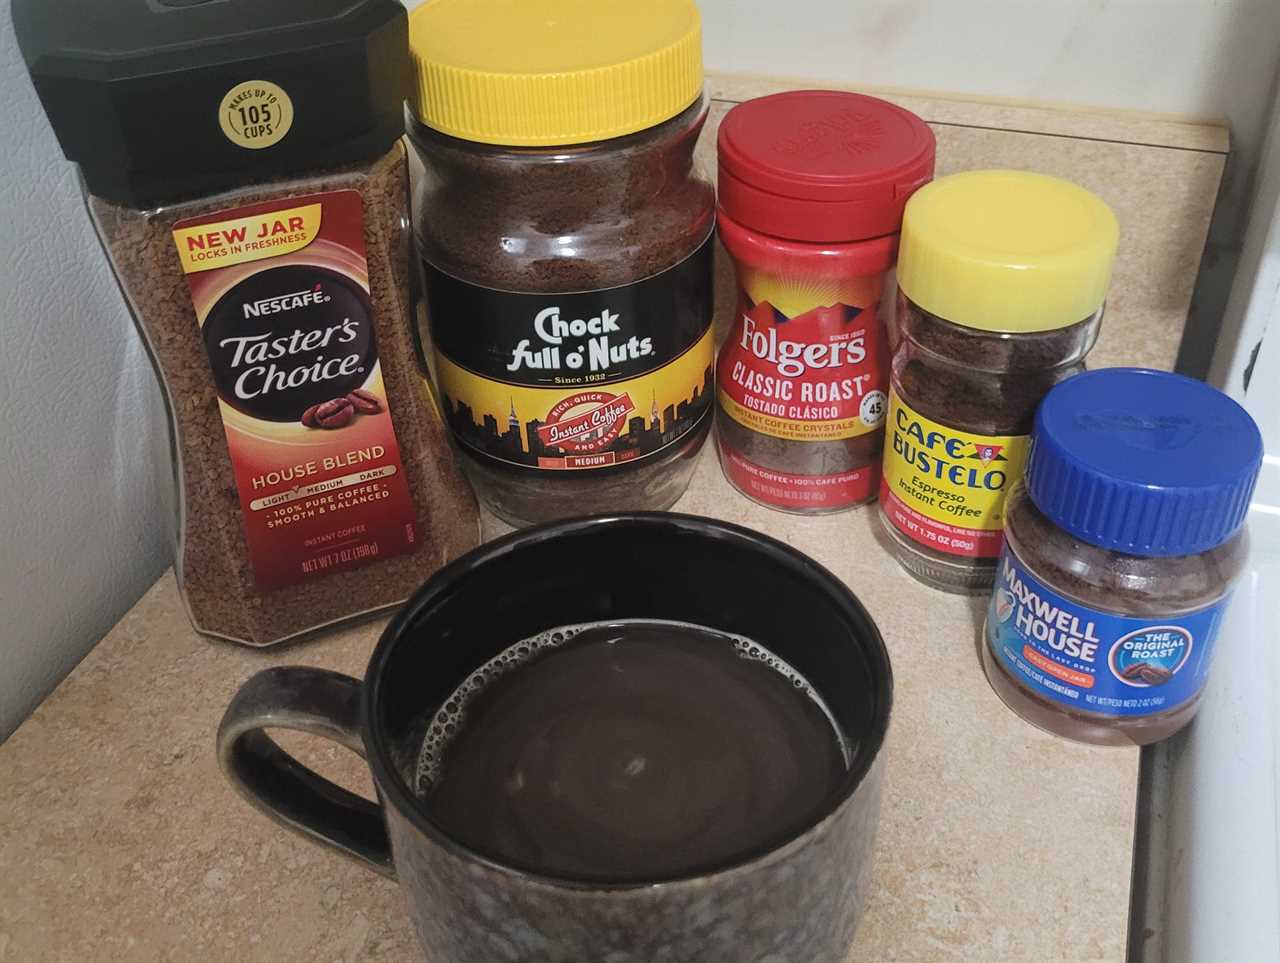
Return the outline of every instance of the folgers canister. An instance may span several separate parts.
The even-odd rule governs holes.
[[[778,94],[739,104],[727,114],[719,130],[719,233],[735,264],[739,293],[736,316],[717,363],[717,429],[719,458],[729,482],[749,497],[772,508],[799,513],[835,512],[870,501],[878,493],[890,356],[881,301],[896,260],[899,228],[907,198],[933,176],[935,139],[927,125],[915,115],[886,101],[847,92],[808,90]]]

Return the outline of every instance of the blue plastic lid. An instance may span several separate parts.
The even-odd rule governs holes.
[[[1052,522],[1080,539],[1105,548],[1139,556],[1171,556],[1198,553],[1219,545],[1236,533],[1244,522],[1264,452],[1261,435],[1251,416],[1231,398],[1204,383],[1180,375],[1138,368],[1111,368],[1082,373],[1055,386],[1044,399],[1037,414],[1025,484],[1034,503]]]

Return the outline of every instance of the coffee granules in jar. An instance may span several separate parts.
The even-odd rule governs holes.
[[[900,340],[894,355],[880,500],[882,523],[894,555],[907,571],[931,587],[972,593],[991,588],[1000,547],[1005,496],[1025,465],[1035,407],[1054,384],[1084,369],[1084,358],[1096,339],[1118,239],[1116,218],[1101,199],[1072,183],[1036,173],[992,170],[968,172],[941,178],[919,190],[906,205],[898,267]]]
[[[411,15],[411,45],[420,70],[409,135],[422,169],[415,170],[414,225],[424,273],[434,374],[465,469],[485,504],[506,521],[520,525],[594,511],[667,508],[685,491],[710,423],[713,340],[711,328],[714,189],[693,167],[692,151],[705,119],[698,12],[688,0],[636,4],[618,0],[430,0]]]
[[[266,5],[241,0],[166,9],[43,0],[16,6],[15,20],[37,89],[68,156],[79,163],[93,219],[158,371],[173,422],[180,516],[175,571],[193,623],[203,633],[261,646],[400,602],[435,568],[478,543],[478,509],[451,460],[444,423],[422,390],[408,317],[410,280],[406,152],[400,141],[408,65],[406,14],[395,0],[282,0]]]
[[[1245,519],[1262,458],[1262,435],[1248,414],[1230,398],[1199,381],[1159,371],[1119,368],[1079,374],[1052,389],[1039,408],[1024,482],[1011,491],[1006,510],[1005,544],[984,632],[983,664],[992,687],[1012,710],[1041,728],[1073,740],[1102,745],[1146,745],[1183,729],[1196,713],[1212,660],[1215,640],[1232,587],[1247,560]]]
[[[894,262],[903,207],[913,192],[932,177],[936,141],[927,125],[912,113],[879,99],[837,91],[803,90],[764,97],[734,106],[719,126],[719,234],[734,261],[739,289],[738,311],[717,363],[717,448],[726,478],[745,495],[773,508],[800,513],[839,511],[872,500],[878,491],[888,383],[888,347],[880,300]]]

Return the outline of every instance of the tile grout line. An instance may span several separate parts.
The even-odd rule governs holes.
[[[1157,143],[1129,141],[1116,138],[1110,138],[1003,127],[930,120],[923,118],[929,125],[1048,137],[1105,143],[1215,155],[1222,157],[1228,156],[1229,151],[1162,144]],[[711,97],[710,101],[717,104],[736,105],[743,102],[721,97]]]

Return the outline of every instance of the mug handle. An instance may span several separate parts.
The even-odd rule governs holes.
[[[348,676],[327,670],[305,667],[275,667],[258,672],[241,687],[225,712],[217,733],[217,756],[224,773],[241,796],[283,826],[351,858],[382,875],[395,879],[390,843],[381,806],[330,782],[299,763],[266,734],[266,728],[290,729],[330,739],[365,758],[361,735],[360,682]]]

